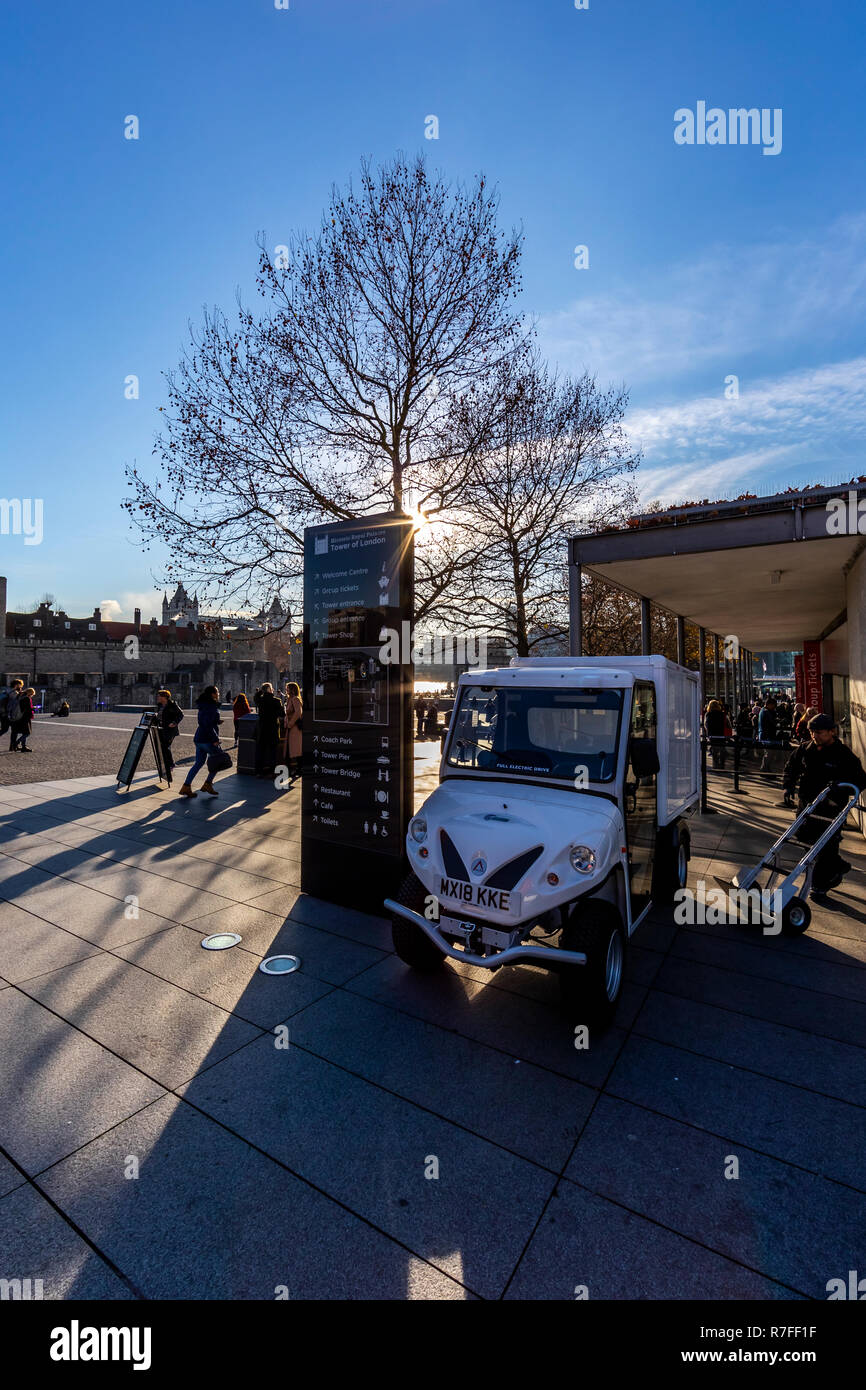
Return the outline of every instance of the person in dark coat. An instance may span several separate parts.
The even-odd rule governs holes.
[[[193,797],[197,795],[191,785],[196,774],[212,755],[220,752],[219,726],[221,722],[219,707],[220,696],[218,688],[212,685],[205,688],[197,699],[198,718],[196,731],[194,736],[195,750],[195,759],[178,794],[185,797]],[[214,796],[218,795],[209,774],[202,787],[202,791]]]
[[[25,688],[18,698],[17,716],[11,721],[11,734],[10,751],[30,752],[34,751],[27,746],[26,741],[32,730],[32,723],[34,714],[33,699],[36,691],[32,688]]]
[[[720,701],[713,699],[709,701],[704,718],[704,731],[709,744],[713,767],[718,770],[725,769],[726,751],[725,739],[730,730],[730,726]]]
[[[257,693],[257,706],[258,712],[256,770],[258,777],[273,777],[281,752],[281,747],[284,731],[285,712],[282,700],[275,694],[271,683],[265,682]]]
[[[15,679],[0,701],[0,734],[10,731],[10,751],[16,751],[17,740],[12,726],[19,713],[19,703],[25,685],[21,679]]]
[[[179,724],[184,718],[183,712],[173,699],[169,689],[160,689],[157,694],[157,726],[165,760],[169,785],[172,781],[171,772],[176,765],[170,748],[179,731]]]
[[[424,723],[424,730],[425,734],[428,739],[435,739],[439,737],[439,706],[436,697],[430,697],[426,703],[426,713]]]
[[[414,713],[416,718],[416,738],[421,740],[424,730],[424,723],[426,711],[426,706],[424,698],[420,693],[415,698],[413,704]]]
[[[810,741],[799,746],[788,762],[783,773],[783,785],[787,799],[797,798],[798,815],[825,788],[841,783],[852,783],[862,791],[866,786],[866,773],[855,753],[838,739],[834,722],[829,715],[817,714],[809,720]],[[839,884],[851,867],[839,854],[842,832],[840,828],[830,839],[818,855],[813,871],[812,892],[822,895]],[[843,809],[850,792],[836,788],[825,799],[799,830],[797,838],[807,845],[813,845],[827,829],[829,823]]]
[[[239,720],[251,712],[249,701],[245,693],[241,691],[234,700],[233,707],[234,737],[235,745],[239,742]]]
[[[752,749],[753,731],[752,720],[747,703],[740,703],[736,721],[736,733],[741,743],[743,757],[748,757]]]
[[[757,741],[762,746],[763,754],[760,770],[764,772],[772,771],[770,749],[781,745],[779,733],[778,713],[776,703],[772,697],[768,697],[765,705],[759,712],[757,722]]]

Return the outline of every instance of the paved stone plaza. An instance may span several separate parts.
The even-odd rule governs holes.
[[[587,1051],[576,1051],[550,976],[526,966],[487,975],[452,962],[437,978],[415,976],[393,955],[386,921],[307,897],[299,889],[299,791],[276,794],[270,784],[227,773],[218,798],[182,802],[146,775],[125,795],[105,776],[0,787],[0,1195],[2,1276],[42,1279],[45,1298],[267,1299],[304,1298],[572,1299],[579,1284],[595,1299],[826,1299],[826,1281],[866,1267],[866,918],[863,841],[851,834],[845,853],[857,867],[804,937],[791,939],[723,927],[679,928],[661,911],[636,934],[617,1024]],[[783,825],[775,794],[753,791],[695,822],[692,879],[730,874]],[[300,955],[301,971],[271,979],[256,968],[275,951]],[[223,953],[201,950],[201,937],[219,930],[240,932],[243,944]],[[739,1159],[739,1179],[724,1178],[730,1155]],[[432,784],[436,767],[428,757],[420,784]]]

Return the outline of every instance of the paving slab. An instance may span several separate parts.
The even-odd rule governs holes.
[[[38,1172],[163,1094],[164,1089],[14,987],[0,992],[0,1144],[30,1175]]]
[[[0,1197],[20,1186],[28,1180],[14,1164],[7,1159],[4,1154],[0,1153]]]
[[[41,885],[16,895],[13,904],[41,919],[62,927],[73,934],[104,948],[112,947],[166,929],[174,924],[172,920],[89,887],[66,880],[51,878]]]
[[[23,864],[29,864],[55,875],[62,876],[68,875],[77,870],[93,866],[95,856],[91,850],[66,845],[42,835],[27,837],[25,841],[4,845],[4,858],[11,857]]]
[[[635,1026],[634,1033],[672,1045],[862,1106],[866,1106],[866,1050],[721,1008],[652,991],[647,998]]]
[[[0,1200],[0,1249],[3,1253],[4,1277],[30,1280],[29,1290],[31,1299],[120,1301],[135,1299],[135,1295],[102,1258],[81,1237],[41,1194],[29,1185],[18,1189]]]
[[[236,932],[243,937],[242,948],[260,957],[276,954],[295,954],[300,958],[303,971],[332,984],[343,984],[370,966],[385,958],[384,952],[331,932],[260,910],[247,904],[236,904],[195,920],[195,930],[203,934],[222,931]]]
[[[200,1070],[261,1035],[259,1028],[180,988],[114,956],[105,954],[27,982],[27,993],[168,1089],[177,1086]]]
[[[16,892],[11,900],[38,911],[33,899],[37,893],[44,894],[60,891],[68,893],[70,903],[75,903],[77,895],[101,895],[111,902],[122,904],[134,896],[140,913],[148,912],[175,923],[190,921],[227,905],[229,900],[201,888],[174,882],[169,878],[117,864],[84,884],[65,879],[58,879],[49,884],[28,885],[30,892]],[[0,895],[5,896],[4,887],[9,885],[0,884]]]
[[[266,852],[208,840],[193,841],[184,848],[189,856],[211,862],[217,862],[231,868],[242,869],[263,879],[272,880],[275,884],[288,884],[299,890],[301,867],[299,847],[287,847],[281,852]]]
[[[858,1001],[831,996],[805,987],[808,973],[804,971],[804,986],[785,984],[675,957],[668,956],[656,977],[655,986],[658,990],[798,1029],[822,1037],[861,1046],[866,1036],[866,1006]]]
[[[236,947],[215,951],[203,949],[200,941],[210,930],[179,926],[142,940],[115,948],[114,954],[260,1028],[271,1029],[330,992],[331,986],[300,970],[284,976],[267,976],[259,971],[260,957]]]
[[[630,1104],[602,1097],[593,1113],[565,1173],[568,1178],[799,1291],[806,1298],[827,1299],[826,1281],[862,1264],[866,1226],[866,1196],[719,1138]],[[737,1159],[737,1177],[725,1176],[735,1171],[731,1159]]]
[[[479,983],[448,967],[432,976],[423,976],[411,971],[394,956],[363,973],[345,987],[350,991],[374,999],[504,1052],[596,1087],[603,1084],[623,1043],[625,1032],[616,1025],[597,1038],[591,1038],[588,1050],[575,1049],[573,1026],[558,1008],[487,983]]]
[[[0,976],[12,983],[20,982],[98,953],[100,948],[55,925],[46,922],[11,903],[0,902]]]
[[[0,900],[11,901],[21,898],[30,890],[53,886],[54,879],[50,872],[44,870],[37,866],[30,865],[10,854],[2,853],[0,857]]]
[[[287,884],[250,900],[250,905],[263,911],[275,913],[312,926],[332,931],[383,951],[392,951],[391,924],[387,919],[349,908],[329,903],[301,892]]]
[[[609,1093],[756,1149],[821,1175],[866,1191],[866,1110],[831,1098],[633,1035],[629,1038],[615,1066],[607,1088]]]
[[[290,1025],[291,1041],[500,1145],[553,1171],[561,1171],[596,1099],[594,1090],[369,1000],[338,990],[294,1018]]]
[[[674,956],[753,976],[819,991],[825,994],[866,1002],[866,970],[843,950],[838,950],[833,958],[825,941],[815,943],[810,953],[808,945],[796,954],[750,943],[732,932],[727,939],[684,929],[671,950]],[[801,942],[808,942],[808,937],[800,937]]]
[[[406,1299],[466,1299],[463,1287],[214,1123],[172,1096],[87,1146],[41,1179],[48,1193],[150,1299],[274,1299],[283,1288],[291,1300]],[[130,1153],[139,1159],[139,1178],[124,1179],[124,1166]]]
[[[271,1038],[263,1038],[194,1079],[182,1092],[187,1099],[324,1191],[481,1296],[498,1297],[537,1220],[553,1182],[551,1174],[293,1045],[279,1051]],[[486,1190],[497,1193],[496,1223],[467,1174],[482,1174]],[[438,1177],[425,1177],[434,1159],[438,1164]]]
[[[506,1293],[508,1300],[591,1300],[765,1300],[797,1297],[791,1291],[681,1236],[563,1180],[552,1199]]]
[[[164,892],[159,883],[150,883],[150,879],[167,880],[171,883],[203,889],[231,901],[247,901],[273,889],[272,881],[238,870],[229,868],[161,847],[136,852],[132,849],[122,865],[109,858],[95,858],[77,870],[76,880],[100,888],[104,879],[109,881],[116,896],[126,896],[126,892],[135,892],[135,886],[125,887],[125,878],[132,884],[138,874],[143,872],[147,875],[149,891]],[[118,892],[118,886],[126,888],[124,892]]]

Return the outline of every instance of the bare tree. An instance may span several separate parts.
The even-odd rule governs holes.
[[[157,445],[162,477],[152,482],[135,467],[127,471],[134,495],[125,504],[147,543],[160,540],[170,552],[168,574],[246,601],[301,573],[304,525],[414,507],[429,516],[441,516],[460,502],[480,438],[464,427],[457,448],[452,423],[521,339],[521,320],[512,302],[519,288],[520,237],[497,229],[498,198],[480,175],[470,189],[453,188],[418,160],[397,159],[382,169],[363,164],[358,188],[334,189],[317,235],[295,234],[273,254],[261,236],[258,286],[265,308],[255,312],[240,305],[234,322],[217,310],[207,312],[176,372],[168,376],[169,400],[165,431]],[[432,532],[423,536],[416,588],[418,617],[431,609],[463,562],[455,546]]]
[[[622,390],[601,391],[589,375],[574,379],[549,372],[534,349],[501,363],[491,388],[464,407],[464,421],[470,437],[480,430],[488,447],[474,456],[468,493],[469,506],[461,522],[477,552],[472,568],[469,601],[476,621],[524,656],[547,644],[564,641],[568,628],[566,540],[577,531],[599,529],[622,517],[632,502],[630,475],[637,462],[620,425],[628,399]]]
[[[622,655],[639,655],[641,650],[640,604],[636,597],[606,583],[593,574],[584,574],[582,581],[582,643],[584,654],[590,656],[617,654]]]

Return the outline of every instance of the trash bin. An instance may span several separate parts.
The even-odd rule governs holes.
[[[238,723],[238,740],[236,769],[239,774],[248,774],[255,775],[256,769],[257,735],[258,715],[255,711],[241,717]]]

